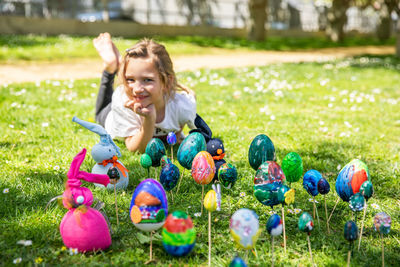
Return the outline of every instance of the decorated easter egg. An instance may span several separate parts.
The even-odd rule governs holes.
[[[245,249],[249,249],[253,248],[261,232],[261,229],[259,229],[259,225],[258,216],[253,210],[243,208],[236,211],[232,216],[230,220],[230,232],[234,240],[238,246]]]
[[[276,214],[274,214],[269,217],[269,218],[266,225],[267,232],[272,236],[277,236],[282,234],[283,224],[280,216]]]
[[[196,237],[196,232],[191,219],[185,212],[181,211],[175,211],[171,214],[167,216],[162,232],[162,240],[163,246],[167,253],[174,256],[184,256],[191,252],[191,251],[195,245]]]
[[[204,206],[208,211],[212,212],[216,210],[217,208],[217,195],[215,191],[213,190],[209,190],[211,191],[208,191],[204,198]]]
[[[354,221],[348,221],[345,223],[344,230],[344,236],[346,240],[351,242],[357,240],[358,236],[358,230],[357,226]]]
[[[151,231],[156,230],[162,227],[168,214],[168,206],[166,194],[162,185],[157,181],[153,179],[146,179],[141,182],[136,188],[133,194],[130,206],[130,217],[135,226],[139,229],[143,231]]]
[[[108,174],[111,169],[118,172],[119,180],[118,178],[115,187],[118,190],[122,190],[127,188],[129,181],[129,175],[128,171],[124,165],[118,160],[110,159],[109,162],[104,161],[104,166],[103,163],[98,163],[94,165],[91,172],[94,174]],[[109,190],[114,190],[114,184],[110,183],[105,187]],[[105,188],[104,184],[94,183],[96,187]]]
[[[225,163],[223,164],[222,164],[218,171],[218,178],[220,182],[225,188],[230,189],[233,187],[238,177],[237,171],[235,167],[235,166],[229,163]]]
[[[385,212],[381,212],[377,214],[376,214],[374,218],[374,230],[382,234],[387,234],[390,232],[391,224],[391,217],[387,214]]]
[[[238,256],[237,256],[230,262],[229,267],[247,267],[247,266],[244,260]]]
[[[161,166],[162,168],[167,165],[167,164],[172,163],[170,159],[165,155],[164,156],[163,155],[161,159],[160,163],[161,161]]]
[[[368,180],[362,184],[360,188],[360,192],[364,197],[366,200],[367,202],[371,196],[372,197],[374,190],[373,192],[373,187],[372,183]]]
[[[324,178],[322,178],[318,181],[317,185],[317,189],[320,194],[324,195],[329,193],[330,191],[330,185],[328,181]]]
[[[167,164],[162,168],[160,175],[160,182],[166,191],[170,191],[171,190],[177,185],[180,175],[179,170],[177,166],[171,163]]]
[[[275,149],[273,144],[270,138],[264,134],[260,134],[254,138],[249,148],[248,157],[250,165],[254,170],[257,170],[262,163],[266,161],[274,161],[275,159]]]
[[[147,169],[151,167],[152,165],[152,160],[150,156],[147,154],[145,153],[141,155],[140,159],[140,163],[143,168]]]
[[[177,154],[177,158],[179,163],[185,168],[189,170],[192,168],[192,164],[193,160],[197,154],[201,151],[205,151],[206,149],[206,142],[203,135],[197,132],[194,132],[190,134],[184,139],[179,147]]]
[[[360,160],[354,158],[351,162],[344,166],[337,177],[335,186],[337,194],[339,195],[342,200],[348,202],[351,196],[359,192],[361,186],[365,181],[370,180],[370,177],[367,165]]]
[[[257,200],[261,202],[264,205],[272,207],[281,203],[279,196],[280,192],[279,191],[285,180],[285,176],[280,166],[276,162],[272,161],[267,161],[261,164],[256,173],[254,180],[254,194]]]
[[[165,147],[163,143],[160,139],[156,138],[152,138],[147,145],[146,148],[145,152],[150,156],[152,162],[152,166],[155,167],[161,166],[160,165],[160,163],[162,156],[166,154]]]
[[[357,193],[350,197],[349,204],[349,206],[352,211],[356,212],[360,211],[364,209],[364,198],[361,193]]]
[[[175,145],[177,141],[177,138],[175,133],[173,132],[169,132],[167,136],[167,143],[170,145]]]
[[[309,233],[313,230],[314,226],[313,220],[311,215],[309,213],[305,212],[303,212],[299,218],[298,222],[298,226],[299,230],[304,232]]]
[[[303,187],[310,195],[314,196],[318,195],[318,182],[322,179],[322,175],[316,170],[309,170],[304,174],[303,181]]]
[[[289,152],[284,158],[281,166],[284,173],[287,181],[291,183],[292,182],[298,182],[301,177],[303,173],[303,165],[301,157],[295,152]]]
[[[214,176],[215,172],[215,166],[214,161],[211,155],[206,151],[202,151],[197,154],[193,160],[191,173],[196,183],[204,185],[209,184],[212,180]]]

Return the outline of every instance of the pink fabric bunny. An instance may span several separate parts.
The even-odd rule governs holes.
[[[111,244],[111,238],[109,229],[106,221],[102,214],[97,210],[90,207],[93,202],[93,195],[89,188],[81,187],[81,180],[103,184],[105,187],[109,182],[109,178],[107,175],[87,173],[79,170],[86,154],[85,148],[75,156],[71,164],[71,166],[67,174],[68,180],[66,184],[66,189],[63,194],[63,205],[69,210],[65,215],[60,224],[60,232],[65,246],[69,248],[77,248],[79,252],[83,252],[97,250],[102,250],[108,248]]]

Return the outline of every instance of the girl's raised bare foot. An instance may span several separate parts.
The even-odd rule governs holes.
[[[118,50],[113,42],[112,43],[111,37],[109,33],[101,33],[97,38],[93,39],[93,42],[94,46],[98,52],[103,61],[104,67],[104,68],[107,72],[112,74],[116,72],[118,70],[120,57]]]

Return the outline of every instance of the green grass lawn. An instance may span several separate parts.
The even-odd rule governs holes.
[[[253,138],[260,133],[268,135],[275,144],[278,165],[288,152],[295,151],[303,158],[304,171],[318,169],[331,184],[331,192],[327,195],[328,211],[332,209],[337,198],[334,186],[339,169],[354,158],[360,159],[368,165],[376,194],[369,201],[361,250],[352,255],[352,266],[379,266],[381,262],[381,240],[372,225],[374,215],[382,210],[392,216],[392,230],[384,239],[386,266],[399,265],[400,243],[400,184],[399,180],[400,124],[399,106],[400,102],[400,62],[390,58],[362,57],[329,63],[283,64],[252,68],[239,68],[179,73],[180,81],[196,90],[198,103],[198,112],[209,124],[215,136],[223,139],[226,152],[226,160],[236,166],[240,178],[232,190],[222,189],[222,211],[213,213],[213,243],[212,258],[213,266],[227,266],[236,253],[245,258],[246,252],[236,248],[229,234],[229,218],[238,208],[249,208],[256,211],[263,231],[255,247],[257,257],[252,253],[247,254],[249,266],[266,266],[270,264],[271,242],[264,226],[272,210],[260,204],[253,195],[253,180],[255,172],[248,163],[248,148]],[[132,194],[138,183],[146,177],[146,172],[139,164],[140,155],[129,153],[123,144],[119,143],[123,156],[121,160],[130,171],[129,187],[118,195],[120,226],[116,225],[113,192],[104,191],[86,183],[96,197],[103,201],[113,229],[111,247],[104,252],[72,255],[64,248],[58,227],[67,210],[54,204],[46,211],[46,204],[52,197],[62,194],[71,159],[84,147],[89,149],[100,140],[97,135],[70,121],[74,115],[86,120],[93,120],[94,106],[99,80],[81,80],[42,81],[38,83],[10,84],[1,88],[0,95],[0,156],[2,174],[0,180],[0,256],[2,265],[12,265],[15,259],[21,258],[23,265],[63,265],[143,265],[149,257],[148,234],[141,232],[131,223],[128,212]],[[158,265],[207,265],[207,216],[197,217],[193,214],[200,212],[201,189],[186,170],[179,194],[169,206],[170,211],[183,210],[191,216],[197,231],[197,241],[194,251],[188,256],[180,259],[169,256],[162,247],[160,230],[156,234],[152,249]],[[332,234],[327,236],[322,196],[316,196],[321,226],[316,223],[310,238],[315,263],[320,266],[345,266],[347,258],[348,244],[343,235],[343,228],[346,221],[353,218],[347,203],[340,202],[331,222]],[[276,238],[275,255],[276,266],[310,266],[306,235],[297,229],[298,214],[289,214],[286,210],[287,255],[280,245],[283,237]],[[295,208],[312,213],[312,204],[300,182],[292,185],[296,190]],[[90,171],[94,163],[89,152],[81,170]],[[32,240],[31,246],[17,244],[18,240]],[[231,205],[231,212],[227,201],[229,197]]]
[[[381,43],[376,38],[356,37],[350,37],[339,43],[334,43],[325,38],[318,37],[312,38],[307,38],[269,37],[265,42],[256,42],[238,38],[232,38],[189,36],[179,36],[177,37],[155,37],[155,40],[161,41],[165,45],[172,56],[230,53],[234,51],[275,50],[283,51],[298,50],[308,50],[321,48],[336,47],[362,46],[369,45],[395,45],[395,39],[393,38]],[[88,59],[98,59],[98,55],[92,44],[93,37],[77,37],[65,35],[55,36],[25,35],[0,35],[0,62],[5,63],[17,63],[23,61],[51,61],[55,62]],[[136,43],[138,39],[133,39],[113,37],[114,41],[120,52]]]

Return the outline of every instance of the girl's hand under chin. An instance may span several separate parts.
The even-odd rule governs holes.
[[[154,104],[151,104],[146,107],[143,107],[141,103],[137,103],[133,100],[129,100],[125,105],[126,107],[131,109],[136,113],[145,118],[147,118],[155,120],[156,116],[156,112]]]

